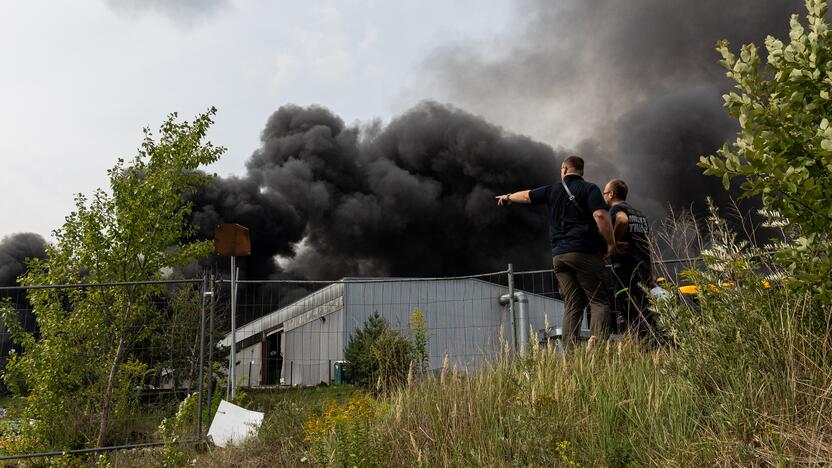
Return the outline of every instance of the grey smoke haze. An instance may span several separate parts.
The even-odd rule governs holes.
[[[228,0],[106,0],[110,7],[117,13],[131,17],[138,17],[149,12],[154,12],[166,16],[175,22],[182,24],[189,24],[198,19],[210,16],[228,6]]]
[[[246,259],[245,270],[250,279],[285,276],[315,279],[348,276],[422,276],[493,271],[504,268],[509,260],[521,267],[546,266],[547,242],[543,209],[496,209],[494,197],[512,188],[548,184],[556,172],[559,156],[548,146],[505,131],[461,110],[427,101],[400,116],[384,127],[377,123],[363,128],[346,126],[342,120],[322,107],[283,106],[269,118],[261,138],[262,144],[248,162],[246,177],[220,179],[195,196],[194,219],[207,237],[219,222],[237,222],[251,229],[253,256]],[[273,256],[291,257],[284,271],[275,263]],[[296,249],[302,239],[304,248]]]
[[[636,0],[632,1],[526,0],[519,2],[513,28],[488,44],[451,44],[438,49],[425,63],[426,72],[411,92],[450,101],[497,124],[559,147],[573,148],[588,159],[588,179],[602,183],[610,177],[621,177],[631,184],[632,200],[655,218],[662,215],[667,202],[678,207],[701,201],[707,193],[725,198],[717,180],[704,177],[695,165],[699,155],[710,153],[733,137],[736,127],[721,106],[721,94],[730,86],[714,49],[717,40],[727,37],[734,47],[751,42],[761,45],[766,34],[787,39],[788,16],[792,13],[804,14],[803,2],[795,0],[736,0],[730,1]]]

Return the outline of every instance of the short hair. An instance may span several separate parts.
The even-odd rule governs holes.
[[[564,159],[563,163],[577,173],[582,175],[584,170],[584,160],[576,155],[571,155]]]
[[[619,179],[611,179],[608,184],[615,198],[622,200],[626,200],[628,193],[628,186],[623,180]]]

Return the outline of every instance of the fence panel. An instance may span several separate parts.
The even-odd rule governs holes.
[[[235,383],[244,387],[312,385],[334,382],[351,336],[376,313],[394,330],[412,339],[414,311],[421,313],[427,332],[427,367],[436,370],[446,362],[461,369],[475,370],[507,348],[514,349],[515,322],[499,299],[508,292],[508,271],[487,274],[452,278],[345,279],[331,282],[276,280],[239,282],[237,292],[237,317]],[[113,408],[106,440],[109,445],[142,444],[160,441],[159,421],[174,414],[181,399],[199,389],[200,321],[206,305],[201,279],[178,282],[145,282],[141,284],[71,285],[0,289],[0,298],[16,312],[24,331],[36,332],[37,323],[30,299],[34,293],[61,302],[69,322],[77,309],[98,299],[106,317],[119,315],[125,302],[121,298],[141,288],[153,288],[142,307],[147,308],[145,320],[131,322],[122,335],[128,340],[120,369],[128,365],[141,371],[141,378],[122,389],[132,396]],[[227,397],[231,380],[224,377],[229,371],[231,291],[229,281],[219,279],[212,284],[211,319],[206,325],[202,372],[208,385],[201,396],[207,407],[213,397]],[[533,333],[560,321],[562,314],[551,271],[516,272],[513,287],[529,297],[529,323]],[[117,336],[101,336],[117,329],[104,326],[98,335],[91,330],[85,335],[90,341],[67,353],[66,360],[88,359],[91,351],[98,347],[97,363],[104,368],[112,359]],[[82,413],[85,424],[75,448],[95,446],[97,413]],[[4,327],[0,332],[3,359],[12,350],[22,352]]]
[[[100,439],[101,445],[114,446],[160,442],[159,425],[163,418],[174,416],[182,399],[199,389],[200,320],[202,316],[203,280],[182,281],[142,282],[101,285],[70,285],[0,288],[0,306],[19,318],[22,330],[33,334],[35,347],[51,346],[35,353],[31,345],[26,348],[10,331],[16,328],[10,323],[3,324],[0,333],[3,373],[11,384],[19,383],[17,390],[43,400],[37,412],[23,413],[26,400],[12,393],[12,386],[2,388],[4,414],[0,421],[0,439],[9,440],[22,431],[27,415],[40,414],[57,420],[34,423],[48,422],[50,439],[31,445],[43,451],[90,448],[98,445],[102,414],[107,413],[106,435]],[[23,372],[53,372],[47,392],[26,387],[34,381],[7,368],[10,352],[23,357],[39,355],[38,361],[17,369]],[[0,447],[0,456],[15,455],[6,443]],[[112,395],[108,413],[104,410],[108,392]],[[53,404],[59,409],[43,410]],[[30,405],[39,404],[30,398]],[[52,348],[61,352],[50,354]]]

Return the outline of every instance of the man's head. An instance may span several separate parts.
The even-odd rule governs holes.
[[[584,163],[583,159],[575,155],[571,155],[564,159],[561,170],[561,176],[572,175],[576,175],[583,176],[584,168]]]
[[[604,198],[608,205],[610,205],[615,202],[623,202],[626,200],[628,193],[628,188],[625,182],[619,179],[612,179],[607,183],[603,192]]]

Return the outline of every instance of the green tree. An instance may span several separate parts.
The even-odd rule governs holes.
[[[365,321],[363,328],[357,329],[351,337],[345,350],[345,357],[348,362],[346,370],[355,384],[363,386],[368,389],[384,392],[397,387],[406,382],[409,369],[411,365],[420,365],[420,362],[414,362],[417,358],[417,352],[410,340],[401,333],[391,329],[387,321],[376,312]]]
[[[204,140],[217,109],[212,108],[191,122],[178,122],[176,114],[171,114],[162,125],[157,140],[149,129],[144,129],[144,139],[135,157],[128,163],[121,159],[108,172],[111,191],[97,190],[90,199],[80,194],[76,196],[76,207],[60,229],[53,232],[55,242],[48,246],[46,260],[32,260],[21,284],[28,285],[77,283],[94,284],[161,279],[164,269],[181,266],[212,251],[210,241],[193,241],[195,229],[189,222],[191,206],[184,198],[210,179],[197,168],[217,161],[225,149]],[[136,359],[135,345],[147,339],[161,316],[153,301],[163,291],[155,285],[133,285],[118,287],[90,287],[71,289],[36,289],[29,292],[39,331],[38,337],[23,332],[17,324],[13,331],[24,351],[10,359],[5,378],[12,388],[28,397],[26,415],[35,422],[28,429],[32,448],[72,447],[81,444],[106,445],[114,411],[118,412],[149,368]],[[7,324],[14,323],[14,316],[7,308],[3,317]]]
[[[362,328],[357,328],[349,340],[345,352],[345,358],[347,362],[346,371],[355,384],[369,388],[374,384],[379,372],[379,363],[375,358],[373,347],[379,339],[389,328],[388,322],[376,312],[368,317]]]
[[[735,90],[723,96],[725,109],[739,121],[740,130],[735,141],[727,143],[714,155],[700,157],[700,164],[707,174],[721,177],[727,190],[733,178],[741,179],[740,188],[744,197],[761,196],[764,212],[774,221],[784,224],[784,242],[776,244],[779,262],[784,266],[791,286],[810,291],[822,303],[832,303],[832,261],[829,250],[830,232],[832,224],[832,126],[829,122],[832,105],[832,37],[826,15],[828,6],[826,0],[806,0],[806,28],[795,14],[791,18],[788,44],[769,36],[765,40],[767,59],[764,65],[754,44],[743,45],[738,59],[730,50],[727,41],[720,41],[716,47],[724,59],[720,62],[727,70],[727,76],[736,82]]]

